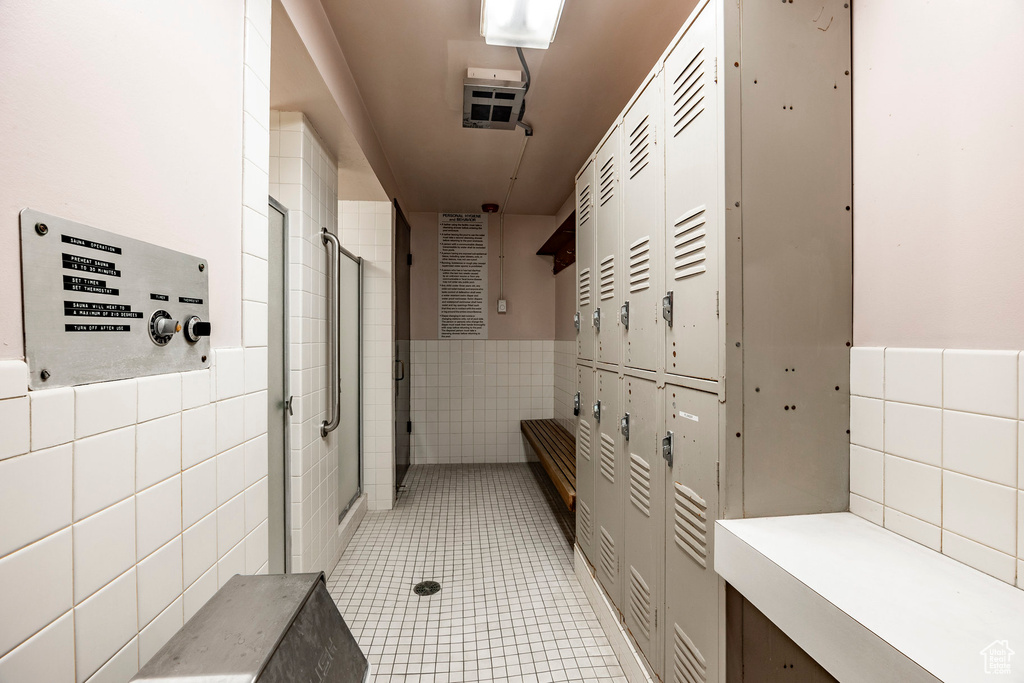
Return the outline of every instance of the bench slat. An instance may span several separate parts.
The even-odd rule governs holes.
[[[543,467],[548,474],[569,510],[575,510],[575,438],[552,418],[547,420],[521,420],[521,430],[540,460]]]

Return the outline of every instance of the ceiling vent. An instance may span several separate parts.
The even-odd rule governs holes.
[[[464,82],[463,128],[503,129],[511,130],[516,128],[523,105],[525,92],[525,83],[519,81],[467,78]]]

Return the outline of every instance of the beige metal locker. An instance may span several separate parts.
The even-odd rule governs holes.
[[[717,395],[666,383],[664,395],[665,423],[663,452],[670,475],[665,489],[667,504],[664,509],[665,532],[664,536],[665,558],[664,680],[669,683],[700,683],[720,680],[719,651],[721,608],[721,582],[713,567],[713,529],[719,504],[718,468],[718,429],[719,403]]]
[[[623,377],[624,414],[619,428],[624,435],[627,476],[624,516],[625,559],[623,572],[625,597],[623,613],[625,624],[651,667],[661,674],[660,658],[661,638],[657,611],[663,598],[662,582],[663,578],[665,476],[666,468],[661,456],[662,410],[659,393],[655,381],[628,376]]]
[[[595,386],[595,371],[591,367],[576,365],[576,386],[577,390],[574,400],[574,412],[578,410],[576,448],[576,515],[577,543],[586,558],[593,564],[596,558],[593,552],[593,545],[595,524],[594,509],[595,477],[595,464],[593,444],[599,437],[596,433],[595,424],[591,408],[596,399]]]
[[[662,271],[664,196],[664,152],[665,148],[663,78],[662,72],[658,71],[643,88],[624,115],[622,124],[624,156],[622,174],[623,196],[623,250],[626,263],[620,317],[624,331],[624,364],[630,367],[647,370],[657,370],[661,353],[660,306],[663,278]]]
[[[594,501],[595,535],[592,545],[598,578],[614,605],[622,612],[623,598],[622,566],[624,545],[623,540],[624,439],[620,431],[621,388],[618,375],[614,372],[598,369],[596,373],[596,397],[592,413],[596,423],[595,437],[593,441],[593,453],[595,457],[595,494]]]
[[[623,280],[621,193],[619,177],[621,161],[620,126],[615,126],[597,150],[594,161],[594,168],[596,184],[596,265],[598,277],[598,299],[593,317],[597,361],[618,365],[621,361],[622,332],[618,311],[622,300]]]
[[[597,297],[597,280],[595,272],[595,223],[594,197],[595,185],[594,163],[591,159],[576,179],[577,296],[577,311],[575,323],[577,331],[577,356],[582,359],[591,360],[595,358],[595,342],[592,318]]]
[[[662,314],[665,321],[665,368],[668,373],[716,380],[719,375],[719,258],[721,233],[719,195],[719,96],[716,71],[717,49],[716,5],[712,3],[702,8],[686,32],[665,59],[666,92],[665,209],[665,237],[667,241],[664,264],[666,280]]]

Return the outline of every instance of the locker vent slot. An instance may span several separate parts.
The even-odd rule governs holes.
[[[615,552],[615,543],[613,539],[603,526],[600,529],[600,568],[613,584],[617,575],[616,569],[617,565],[617,560]]]
[[[645,638],[649,638],[651,633],[652,619],[652,605],[650,589],[637,570],[631,566],[630,571],[629,606],[634,622]]]
[[[600,458],[600,470],[603,476],[611,483],[615,483],[615,450],[614,441],[612,437],[605,433],[601,433]]]
[[[578,202],[579,224],[582,225],[589,219],[592,205],[591,189],[589,184],[581,188]]]
[[[614,156],[610,156],[600,170],[599,189],[600,194],[599,201],[601,206],[603,206],[614,197],[615,191],[615,171]]]
[[[677,136],[695,120],[704,110],[705,60],[704,55],[705,49],[702,45],[695,55],[674,81],[675,86],[673,108],[673,136]]]
[[[674,530],[675,544],[689,555],[702,567],[706,569],[707,555],[707,502],[689,488],[675,481]]]
[[[591,511],[586,502],[577,497],[577,502],[579,514],[578,518],[580,530],[580,534],[584,541],[589,544],[592,534],[592,525],[593,521]]]
[[[629,135],[629,179],[635,178],[648,164],[649,150],[649,116],[645,116]]]
[[[579,302],[581,308],[591,304],[591,272],[589,268],[584,268],[580,270],[579,277]]]
[[[630,472],[630,500],[644,516],[650,517],[651,489],[651,467],[643,458],[631,453]]]
[[[674,628],[673,649],[673,664],[672,679],[673,683],[707,683],[707,669],[705,659],[689,637],[682,630],[677,624],[673,624]]]
[[[614,255],[609,255],[600,262],[600,300],[604,301],[614,296],[615,270]]]
[[[588,421],[581,419],[579,423],[578,435],[579,451],[582,456],[589,462],[591,459],[591,429]]]
[[[650,287],[650,237],[646,236],[630,245],[629,250],[629,292],[634,293],[644,291]]]
[[[674,241],[674,280],[680,280],[706,272],[706,238],[707,234],[705,213],[707,208],[702,205],[687,212],[675,222]]]

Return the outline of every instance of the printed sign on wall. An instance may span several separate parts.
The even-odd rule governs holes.
[[[487,260],[488,238],[486,215],[477,213],[440,213],[439,218],[439,257],[438,261],[439,309],[439,339],[487,339],[487,279],[488,275]]]

